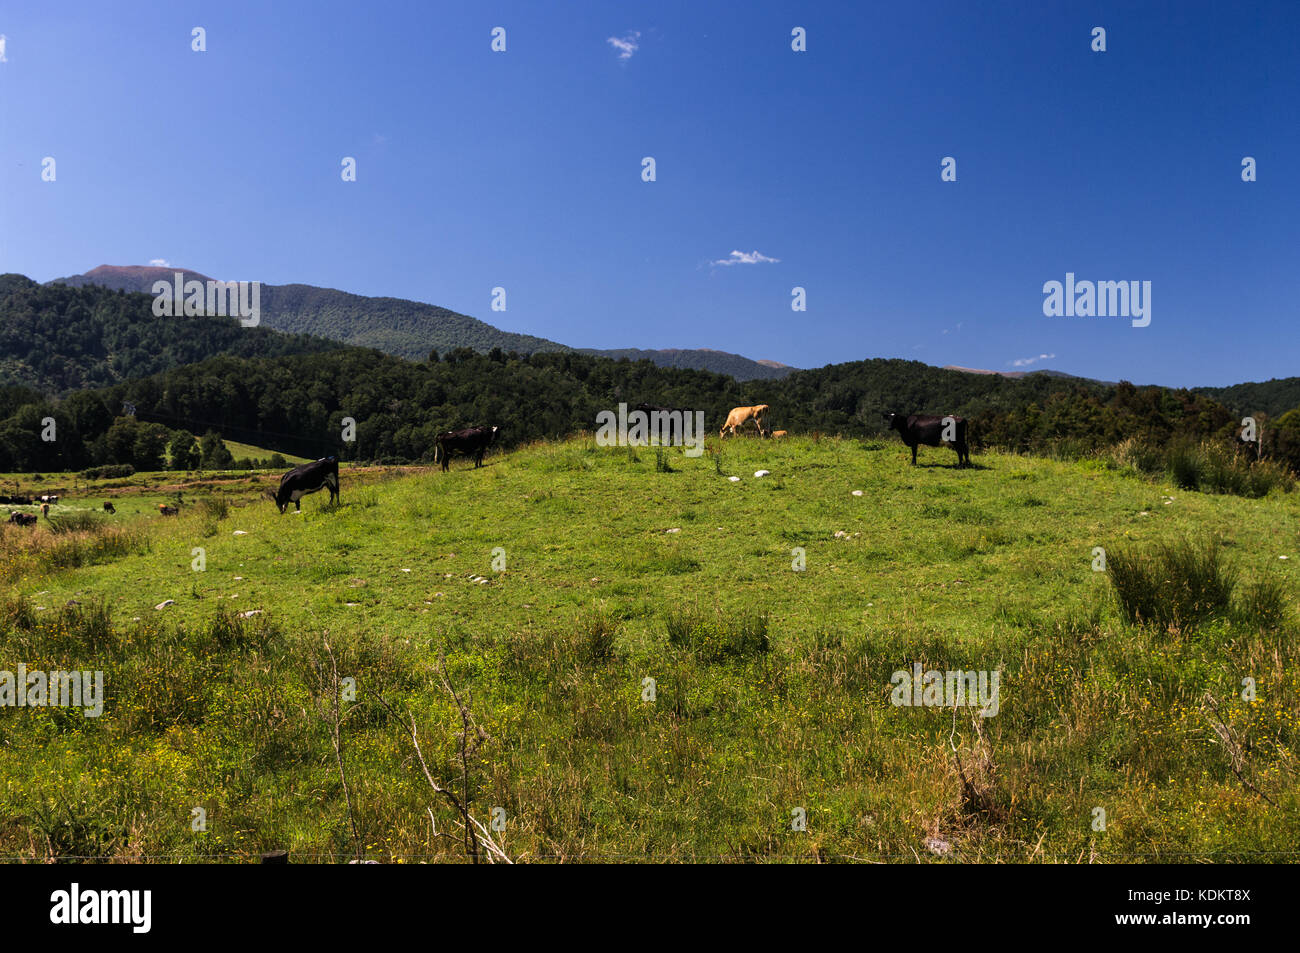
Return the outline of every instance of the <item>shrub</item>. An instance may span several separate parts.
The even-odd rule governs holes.
[[[1198,546],[1184,539],[1176,542],[1164,542],[1142,549],[1119,548],[1107,553],[1107,571],[1125,618],[1131,623],[1189,630],[1208,617],[1228,608],[1236,581],[1234,571],[1226,565],[1217,539]]]
[[[132,476],[136,472],[134,466],[130,464],[111,464],[87,469],[80,473],[81,478],[89,480],[126,478]]]

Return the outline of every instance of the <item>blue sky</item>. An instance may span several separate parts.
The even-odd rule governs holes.
[[[1110,380],[1214,385],[1300,374],[1300,215],[1300,2],[1275,3],[518,3],[131,3],[9,4],[0,14],[0,269],[46,280],[99,266],[164,260],[224,279],[303,283],[434,302],[509,329],[590,347],[712,347],[806,367],[876,356],[1004,370],[1049,367]],[[1081,279],[1151,281],[1152,324],[1134,329],[1127,319],[1044,317],[1042,285],[1069,272]],[[721,266],[735,250],[777,260]],[[1241,182],[1242,157],[1257,158],[1258,182]],[[942,157],[957,159],[957,182],[940,182]],[[357,158],[357,182],[340,180],[342,157]],[[808,311],[791,312],[792,287],[806,288]],[[641,157],[656,158],[657,182],[641,181]],[[507,311],[489,310],[493,287],[507,289]],[[791,51],[793,27],[807,29],[807,52]],[[1106,28],[1107,52],[1090,50],[1093,27]],[[191,51],[192,27],[205,28],[207,52]],[[43,157],[56,158],[56,182],[41,181]],[[490,50],[495,26],[506,28],[506,52]]]

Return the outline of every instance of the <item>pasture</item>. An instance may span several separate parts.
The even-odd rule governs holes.
[[[1067,462],[985,453],[961,471],[952,451],[923,448],[914,469],[901,443],[798,437],[714,440],[702,458],[648,448],[598,448],[589,437],[490,453],[483,470],[458,457],[447,475],[430,468],[343,470],[340,506],[317,493],[283,516],[261,495],[280,474],[244,474],[177,488],[172,474],[77,488],[52,514],[84,514],[60,526],[0,527],[0,669],[103,670],[107,693],[101,718],[61,708],[0,708],[0,856],[37,860],[59,857],[243,860],[279,848],[301,859],[447,860],[464,858],[456,814],[430,788],[394,710],[414,716],[427,765],[438,782],[467,794],[475,818],[502,820],[493,838],[517,861],[622,860],[1135,862],[1293,860],[1298,824],[1297,495],[1274,492],[1260,500],[1188,492],[1100,461]],[[1133,552],[1168,541],[1216,539],[1237,575],[1233,601],[1192,628],[1141,626],[1124,620],[1106,572],[1094,571],[1094,547]],[[999,713],[891,705],[892,672],[927,669],[1000,671]],[[468,759],[456,755],[460,717],[439,676],[438,656],[487,737]],[[1281,615],[1253,609],[1261,585],[1281,595]],[[357,689],[334,720],[335,671]],[[179,516],[156,513],[180,491]],[[117,516],[95,512],[112,497]]]

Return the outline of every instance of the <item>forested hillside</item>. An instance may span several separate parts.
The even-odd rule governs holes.
[[[705,370],[732,375],[738,380],[783,377],[791,368],[755,361],[741,355],[706,348],[649,350],[626,348],[609,350],[574,348],[535,336],[504,331],[482,321],[432,304],[391,297],[370,297],[304,284],[270,285],[261,285],[262,325],[287,332],[308,334],[358,346],[368,347],[411,360],[424,360],[433,349],[444,353],[463,346],[485,353],[494,347],[526,354],[542,351],[578,350],[582,353],[613,358],[646,359],[665,367]],[[84,274],[57,279],[53,282],[75,287],[97,286],[131,292],[150,293],[155,280],[171,281],[178,270],[189,280],[207,281],[209,276],[183,268],[102,265]]]
[[[220,354],[244,357],[273,356],[338,349],[338,343],[297,335],[287,335],[262,327],[244,328],[237,319],[216,317],[156,317],[152,311],[152,297],[91,286],[78,288],[54,284],[44,286],[18,274],[0,275],[0,385],[21,385],[52,394],[106,386],[123,380],[143,377]]]

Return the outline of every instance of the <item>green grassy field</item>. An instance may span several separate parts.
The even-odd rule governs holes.
[[[900,444],[831,439],[729,440],[697,460],[669,451],[662,473],[654,449],[606,449],[579,438],[491,456],[483,469],[344,471],[340,506],[317,494],[283,516],[259,494],[273,483],[269,473],[185,487],[179,517],[156,513],[175,492],[137,483],[117,515],[33,530],[6,526],[0,539],[0,669],[103,669],[107,696],[101,718],[59,708],[0,708],[0,855],[36,859],[59,856],[239,859],[280,847],[303,859],[365,855],[400,862],[464,857],[456,811],[431,790],[395,711],[413,717],[434,780],[461,792],[504,850],[518,860],[1238,861],[1295,859],[1300,800],[1297,790],[1296,493],[1254,500],[1186,492],[1104,465],[985,454],[960,471],[950,451],[924,450],[914,470]],[[1182,631],[1124,622],[1106,573],[1093,571],[1094,547],[1132,551],[1178,538],[1219,540],[1238,577],[1234,606]],[[912,668],[1000,671],[999,713],[891,705],[891,674]],[[457,754],[458,710],[439,680],[438,655],[488,738],[464,761]],[[1251,613],[1251,586],[1263,579],[1282,589],[1287,617],[1269,622]],[[357,688],[333,729],[334,669]],[[98,508],[102,487],[66,507]],[[206,830],[193,830],[193,808],[206,811]]]
[[[255,460],[269,460],[276,451],[230,440],[224,440],[225,445],[235,460],[246,459]],[[308,458],[281,453],[281,455],[290,466],[306,462]]]

